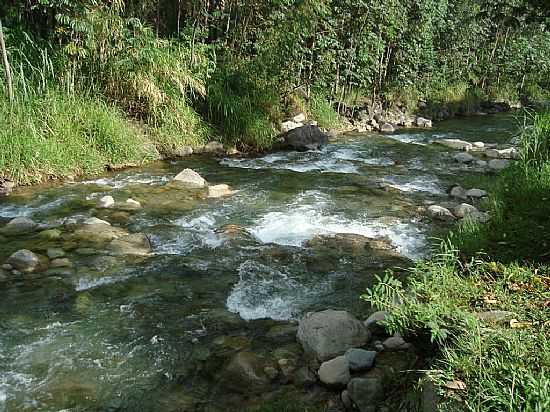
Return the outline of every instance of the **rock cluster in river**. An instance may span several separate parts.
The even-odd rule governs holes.
[[[230,196],[236,192],[228,184],[221,184],[211,185],[197,172],[191,169],[184,169],[173,178],[173,182],[184,188],[193,189],[201,189],[206,188],[206,197],[211,198],[220,198]]]
[[[429,205],[426,210],[427,215],[432,219],[447,222],[451,222],[460,219],[465,219],[467,218],[475,221],[486,222],[489,218],[488,213],[481,211],[471,203],[477,202],[481,199],[487,196],[487,192],[483,190],[475,188],[467,190],[459,185],[454,185],[449,190],[449,196],[453,199],[460,201],[460,203],[451,202],[447,204],[436,205],[436,204]]]

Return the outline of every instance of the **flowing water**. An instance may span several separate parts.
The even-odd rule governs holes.
[[[446,190],[452,184],[480,174],[482,170],[453,162],[452,152],[429,142],[443,137],[491,143],[509,142],[517,126],[513,116],[497,116],[442,122],[431,130],[400,131],[392,135],[345,135],[316,153],[276,152],[257,158],[233,158],[219,159],[195,156],[176,162],[166,162],[79,182],[22,189],[0,203],[0,219],[6,221],[17,216],[27,216],[39,223],[58,228],[61,234],[49,237],[38,234],[4,238],[0,250],[1,263],[17,249],[26,248],[45,255],[47,248],[64,247],[75,268],[0,280],[0,411],[142,411],[227,410],[242,401],[226,389],[220,373],[229,356],[244,348],[269,356],[280,344],[270,336],[306,311],[328,308],[344,308],[360,316],[369,310],[358,296],[386,267],[429,256],[432,236],[448,229],[431,223],[418,210],[427,201],[448,201]],[[145,233],[152,241],[153,255],[146,257],[111,257],[100,249],[82,248],[63,233],[81,218],[97,216],[133,232]],[[176,173],[190,166],[212,183],[227,183],[239,191],[229,198],[207,200],[201,191],[186,190],[167,184]],[[353,242],[323,242],[336,234],[364,236],[388,241],[400,254],[357,251]],[[130,197],[143,203],[141,210],[94,210],[97,199],[107,194],[122,202]]]

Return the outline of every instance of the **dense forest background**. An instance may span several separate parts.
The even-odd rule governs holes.
[[[16,160],[2,153],[3,176],[16,180],[35,181],[47,175],[87,172],[101,165],[155,156],[152,151],[169,152],[185,144],[199,144],[217,135],[240,148],[268,148],[276,132],[273,126],[293,112],[304,111],[328,128],[338,122],[336,113],[358,105],[395,105],[413,112],[419,103],[467,106],[485,100],[531,103],[547,99],[550,82],[550,21],[548,0],[261,0],[3,0],[0,13],[14,87],[13,103],[9,104],[8,90],[3,88],[0,110],[6,120],[0,120],[0,128],[10,130],[10,137],[1,132],[1,140],[22,148]],[[36,158],[28,159],[25,144],[13,137],[19,133],[23,136],[35,135],[34,146],[46,135],[66,142],[83,134],[99,139],[95,146],[109,146],[110,153],[73,165],[51,159],[52,153],[41,156],[52,164],[31,177],[26,170]],[[64,144],[65,159],[77,156],[82,143],[77,143],[72,154]],[[28,126],[35,113],[41,117]],[[0,79],[5,84],[5,70]]]

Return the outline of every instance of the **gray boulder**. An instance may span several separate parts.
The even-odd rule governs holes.
[[[381,324],[387,317],[390,314],[386,311],[378,311],[371,314],[364,323],[367,328],[372,332],[376,334],[380,334],[385,332],[384,328]]]
[[[30,273],[35,271],[40,268],[41,263],[40,258],[30,250],[23,249],[14,253],[10,256],[6,262],[7,264],[12,266],[16,270],[25,273]]]
[[[339,356],[331,360],[325,362],[321,364],[318,373],[320,381],[328,386],[335,387],[342,387],[346,385],[351,378],[350,373],[350,366],[346,356]]]
[[[384,399],[384,392],[383,379],[378,376],[369,376],[362,378],[355,378],[350,380],[347,386],[348,395],[360,412],[375,412],[377,409],[378,403]]]
[[[476,215],[480,213],[479,210],[475,207],[471,205],[466,203],[462,203],[454,208],[453,210],[453,214],[458,218],[466,218],[464,217]]]
[[[453,158],[456,162],[461,163],[471,163],[474,159],[474,157],[468,153],[466,152],[462,153],[458,153],[453,156]]]
[[[26,217],[16,217],[9,222],[1,229],[0,233],[4,235],[11,236],[27,234],[34,232],[38,229],[39,225],[31,219]]]
[[[347,350],[354,347],[360,347],[366,344],[370,338],[370,333],[364,325],[352,315],[345,311],[326,310],[319,312],[306,314],[300,321],[297,334],[298,341],[302,344],[304,351],[319,360],[324,361],[335,357],[342,354]]]
[[[452,197],[464,200],[467,200],[466,190],[460,186],[459,185],[456,185],[452,186],[448,194]]]
[[[397,334],[393,336],[386,339],[383,343],[384,349],[390,351],[407,350],[410,346],[410,344],[405,341],[401,336]]]
[[[377,353],[376,351],[371,351],[355,348],[353,348],[346,351],[345,356],[348,361],[349,365],[349,369],[353,372],[365,370],[369,369],[373,367],[374,363]]]
[[[428,207],[428,214],[431,218],[442,221],[451,221],[455,220],[455,217],[448,209],[441,206],[435,205],[433,205]]]
[[[301,151],[317,150],[322,146],[328,143],[328,135],[323,132],[318,126],[306,125],[289,131],[283,135],[283,141],[282,145],[285,149]]]
[[[487,192],[484,190],[479,189],[475,188],[474,188],[467,190],[465,193],[466,197],[478,199],[487,196]]]
[[[191,169],[185,169],[175,176],[173,180],[187,187],[196,188],[204,188],[207,184],[206,180],[195,171]]]

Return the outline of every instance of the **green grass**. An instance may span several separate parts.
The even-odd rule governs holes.
[[[133,126],[118,110],[100,101],[84,97],[70,97],[62,92],[51,90],[41,96],[20,100],[12,107],[5,98],[0,97],[0,170],[3,176],[19,184],[39,183],[47,179],[102,172],[109,165],[130,164],[138,164],[157,157],[156,151],[146,140],[137,127]]]
[[[310,100],[308,106],[309,117],[317,121],[320,127],[329,129],[332,128],[337,128],[341,125],[341,121],[340,117],[329,101],[328,101],[323,97],[314,95]]]
[[[465,223],[442,244],[439,254],[427,261],[418,263],[404,283],[389,273],[361,297],[377,308],[387,310],[392,314],[385,327],[392,332],[399,331],[411,338],[429,336],[437,348],[425,377],[435,383],[441,396],[440,411],[550,411],[550,231],[550,157],[550,114],[540,114],[532,117],[532,126],[527,127],[522,137],[521,160],[497,179],[489,203],[491,219],[487,225]],[[482,321],[477,314],[488,311],[505,311],[511,314],[499,322]],[[465,382],[465,390],[447,390],[445,383],[457,380]]]

